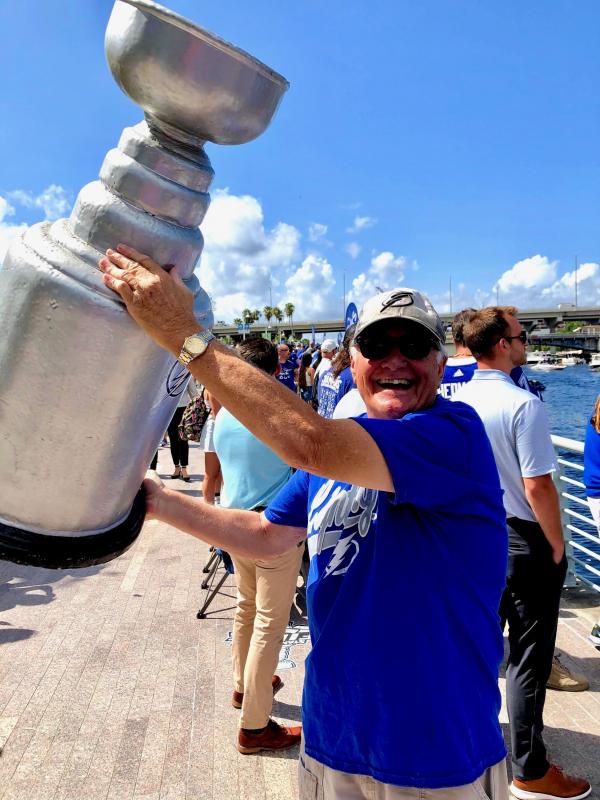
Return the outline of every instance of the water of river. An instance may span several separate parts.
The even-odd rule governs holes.
[[[546,386],[543,396],[552,434],[583,441],[585,433],[585,427],[590,416],[597,396],[600,392],[600,371],[592,370],[586,365],[578,365],[555,371],[546,372],[525,367],[527,378],[538,380]]]

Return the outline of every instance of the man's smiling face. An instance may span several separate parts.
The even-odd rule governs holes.
[[[372,418],[392,419],[399,418],[412,411],[431,406],[435,400],[438,387],[442,377],[446,359],[434,347],[424,358],[411,358],[402,353],[400,347],[395,344],[383,358],[371,360],[363,355],[358,347],[353,348],[352,355],[353,369],[358,390],[367,408],[368,416]],[[432,340],[424,327],[414,323],[391,320],[374,324],[367,329],[367,336],[404,345],[409,341],[418,342]]]

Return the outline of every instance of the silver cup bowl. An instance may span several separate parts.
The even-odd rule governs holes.
[[[222,144],[241,144],[258,137],[268,126],[289,84],[283,77],[250,55],[173,12],[149,0],[117,0],[108,23],[105,40],[106,57],[114,78],[125,93],[145,110],[150,126],[192,147],[204,141]]]

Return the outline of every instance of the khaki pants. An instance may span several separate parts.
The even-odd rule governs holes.
[[[248,729],[258,729],[266,726],[270,716],[273,702],[272,677],[276,668],[295,591],[303,552],[303,546],[296,546],[279,557],[269,560],[257,560],[235,556],[233,560],[238,590],[237,605],[234,623],[232,652],[234,687],[235,691],[244,693],[240,723],[240,727]]]
[[[505,759],[490,768],[474,783],[457,787],[442,789],[405,788],[380,782],[368,776],[346,773],[329,768],[305,754],[302,742],[299,764],[299,800],[505,800],[509,799],[506,766]]]

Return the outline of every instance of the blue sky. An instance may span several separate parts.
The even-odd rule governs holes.
[[[236,147],[206,146],[216,173],[212,206],[202,227],[207,241],[198,276],[213,298],[217,318],[230,320],[244,308],[293,301],[297,318],[341,316],[345,296],[359,303],[379,286],[413,285],[427,292],[441,311],[449,310],[450,279],[453,309],[497,301],[531,308],[573,301],[577,256],[579,305],[600,305],[600,255],[598,251],[600,114],[600,7],[597,2],[549,0],[439,0],[266,2],[199,3],[192,0],[172,0],[166,5],[252,53],[285,76],[292,84],[269,130],[257,141]],[[4,77],[0,101],[0,253],[26,224],[67,215],[80,187],[96,177],[106,151],[115,145],[123,127],[141,120],[141,111],[119,91],[104,60],[103,35],[113,2],[102,0],[2,0],[0,7],[0,72]]]

